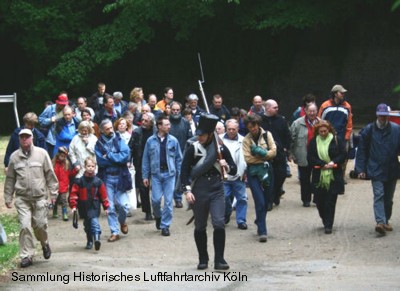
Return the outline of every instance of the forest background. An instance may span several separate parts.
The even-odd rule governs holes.
[[[353,107],[355,122],[364,123],[373,120],[375,107],[381,101],[399,110],[400,18],[400,0],[342,0],[328,1],[306,0],[86,0],[75,1],[55,0],[1,0],[0,5],[0,81],[0,95],[18,93],[18,112],[22,115],[29,111],[42,112],[44,101],[55,99],[60,91],[66,90],[71,98],[93,95],[99,81],[107,84],[107,92],[122,91],[126,100],[134,86],[144,87],[144,94],[154,93],[161,99],[163,87],[173,86],[177,101],[183,101],[186,95],[193,92],[199,94],[198,81],[201,77],[197,55],[201,54],[205,76],[204,88],[209,101],[214,93],[221,94],[227,107],[237,106],[249,109],[253,95],[261,95],[264,99],[273,98],[279,102],[281,112],[289,118],[306,93],[316,94],[319,105],[329,97],[329,92],[333,85],[339,83],[349,90],[347,96]],[[4,122],[0,122],[0,134],[10,133],[15,124],[11,105],[1,104],[0,112]]]

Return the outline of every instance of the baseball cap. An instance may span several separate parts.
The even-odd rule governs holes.
[[[387,105],[383,103],[382,103],[378,105],[376,109],[376,115],[379,116],[388,116],[389,114],[389,109],[388,105]]]
[[[341,85],[337,85],[339,84],[335,85],[334,85],[331,90],[331,92],[339,92],[344,93],[348,91]]]
[[[22,129],[19,133],[19,136],[23,135],[23,134],[32,136],[33,135],[31,130],[26,128]]]

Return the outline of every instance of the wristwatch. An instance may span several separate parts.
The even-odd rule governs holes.
[[[186,185],[188,186],[185,186],[184,194],[188,194],[186,193],[191,192],[191,190],[192,190],[190,185]]]

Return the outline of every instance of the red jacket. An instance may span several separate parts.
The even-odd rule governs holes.
[[[69,202],[71,209],[78,207],[79,213],[82,218],[86,217],[88,213],[93,211],[92,215],[98,216],[100,211],[99,206],[101,201],[104,210],[107,210],[109,206],[109,203],[107,195],[106,188],[103,182],[97,177],[87,177],[83,176],[77,179],[76,179],[71,189],[69,198],[71,202]],[[90,194],[88,195],[87,188],[90,188]]]
[[[64,193],[68,192],[70,183],[70,178],[74,177],[77,173],[76,169],[71,169],[65,170],[64,165],[65,167],[65,162],[61,163],[58,159],[56,162],[54,166],[54,171],[56,175],[59,182],[59,193]]]

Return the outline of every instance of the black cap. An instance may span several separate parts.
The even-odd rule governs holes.
[[[200,115],[199,123],[196,130],[196,135],[208,134],[214,132],[215,128],[216,125],[219,120],[219,118],[215,115],[207,113]]]

